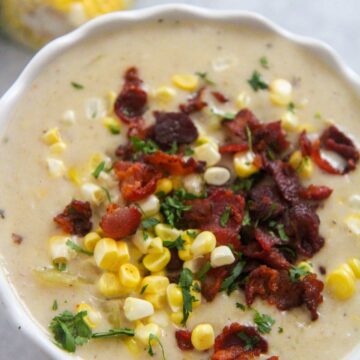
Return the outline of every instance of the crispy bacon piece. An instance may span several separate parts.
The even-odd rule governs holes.
[[[238,323],[232,323],[231,325],[224,328],[221,334],[215,338],[214,353],[211,360],[250,360],[257,356],[268,351],[268,343],[258,332],[254,327],[242,325]],[[250,339],[253,345],[251,349],[247,348],[248,345],[244,339]]]
[[[198,136],[198,132],[197,129],[190,118],[186,113],[180,112],[158,112],[157,110],[154,114],[156,121],[153,131],[153,138],[158,145],[162,148],[167,149],[171,147],[175,143],[179,145],[184,144],[189,144],[196,140]]]
[[[332,193],[333,191],[332,189],[326,186],[318,186],[310,184],[307,188],[304,188],[300,189],[299,194],[302,199],[318,201],[327,199]]]
[[[156,188],[157,181],[162,177],[161,174],[145,164],[138,162],[133,163],[125,161],[118,161],[113,164],[114,171],[120,182],[120,190],[124,199],[125,200],[131,202],[137,201],[142,199],[146,197],[155,192]]]
[[[192,206],[191,210],[186,212],[183,217],[184,222],[188,227],[193,227],[213,232],[216,237],[218,245],[230,245],[234,246],[234,250],[239,249],[240,243],[238,237],[244,215],[245,199],[240,195],[236,195],[230,190],[222,188],[217,188],[212,190],[208,198],[188,201],[187,203]],[[228,209],[230,212],[229,219],[225,225],[221,226],[220,221],[222,214]]]
[[[185,161],[180,155],[172,155],[159,151],[151,155],[147,155],[144,157],[144,161],[163,173],[165,175],[169,175],[182,176],[197,172],[202,172],[204,169],[204,165],[202,162],[198,162],[191,158]]]
[[[242,143],[244,144],[232,144],[222,145],[219,149],[219,150],[221,154],[230,153],[244,152],[248,150],[249,148],[248,144],[246,143]]]
[[[215,268],[210,269],[206,275],[205,279],[202,283],[201,290],[202,294],[208,302],[209,301],[213,301],[216,296],[220,290],[222,284],[225,278],[229,275],[230,271],[229,267],[225,266],[221,267]]]
[[[126,237],[135,233],[140,224],[141,220],[141,214],[138,208],[134,206],[126,207],[120,207],[114,204],[110,204],[107,209],[107,213],[102,217],[100,224],[105,236],[116,239],[120,239]]]
[[[224,122],[225,127],[233,137],[233,140],[241,144],[247,144],[249,141],[248,137],[251,135],[252,144],[255,152],[261,152],[270,150],[277,153],[281,153],[288,148],[289,144],[286,139],[286,135],[281,126],[281,122],[279,121],[268,123],[261,123],[249,109],[242,109],[236,116],[234,120]]]
[[[319,235],[320,220],[313,207],[303,202],[299,202],[290,208],[288,216],[288,226],[286,227],[290,234],[289,234],[295,244],[298,253],[306,257],[311,257],[323,247],[324,243],[324,238]]]
[[[147,93],[141,88],[142,82],[138,75],[138,70],[134,67],[130,67],[126,72],[124,78],[125,82],[121,91],[115,102],[114,107],[114,111],[121,121],[127,124],[131,124],[133,122],[138,122],[141,118],[144,113],[146,108],[147,98]]]
[[[279,360],[279,357],[277,356],[272,356],[267,359],[265,360]]]
[[[299,145],[301,152],[303,156],[311,156],[312,152],[312,146],[311,142],[307,136],[307,134],[305,130],[303,131],[302,131],[299,137]]]
[[[186,104],[180,104],[179,107],[181,111],[187,114],[191,114],[192,113],[201,111],[201,110],[209,104],[203,100],[205,89],[207,88],[203,87],[193,96],[194,97],[189,98]]]
[[[79,235],[83,236],[90,232],[92,225],[91,219],[92,215],[92,211],[89,202],[83,202],[78,200],[74,200],[69,204],[67,205],[62,213],[55,216],[53,220],[61,227],[64,232],[69,233],[75,235]]]
[[[276,306],[280,310],[284,311],[305,304],[311,313],[311,319],[314,320],[318,319],[317,308],[322,303],[323,298],[321,293],[323,289],[323,283],[317,279],[315,274],[306,275],[302,280],[292,282],[287,271],[282,270],[280,271],[272,269],[264,265],[262,265],[250,273],[245,288],[246,301],[248,305],[252,304],[257,296],[271,304]]]
[[[313,161],[317,164],[317,166],[326,172],[330,174],[336,175],[340,175],[344,173],[338,169],[333,167],[326,159],[322,158],[320,150],[320,140],[316,140],[312,145],[312,152],[311,156]]]
[[[175,335],[178,347],[183,351],[193,350],[194,348],[191,341],[191,337],[192,333],[190,331],[186,330],[177,330],[175,333]]]
[[[218,102],[223,103],[227,103],[229,100],[224,94],[218,91],[212,91],[211,93],[212,95]]]
[[[270,251],[274,245],[278,244],[282,241],[281,240],[275,236],[268,233],[260,229],[261,228],[256,228],[255,231],[255,238],[260,245],[263,250],[266,251]]]

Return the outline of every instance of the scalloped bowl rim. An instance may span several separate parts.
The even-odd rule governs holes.
[[[0,100],[0,120],[0,132],[10,115],[12,108],[36,77],[41,73],[41,69],[50,63],[60,54],[74,46],[78,43],[93,35],[111,28],[120,28],[126,24],[142,22],[158,18],[171,18],[210,20],[221,22],[238,22],[246,23],[279,35],[313,53],[324,61],[346,81],[360,97],[360,78],[340,57],[330,46],[323,42],[312,38],[298,35],[288,31],[277,25],[263,16],[253,12],[237,10],[214,10],[187,5],[174,4],[150,7],[143,9],[112,13],[96,18],[70,33],[51,42],[36,54],[23,71],[16,81]],[[14,288],[7,278],[7,274],[1,258],[0,263],[0,296],[10,317],[29,339],[38,345],[42,350],[56,360],[81,359],[79,356],[67,354],[55,346],[21,301]],[[360,345],[344,358],[344,360],[355,360],[360,358]]]

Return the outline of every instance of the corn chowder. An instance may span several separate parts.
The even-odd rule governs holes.
[[[351,89],[324,64],[300,48],[277,36],[244,26],[160,20],[156,22],[92,38],[67,51],[46,68],[15,107],[1,138],[0,165],[1,174],[0,223],[2,264],[19,297],[42,328],[59,347],[84,359],[265,359],[341,359],[357,345],[360,326],[359,295],[360,259],[360,194],[355,184],[360,180],[357,166],[359,155],[354,141],[360,134],[358,101]]]

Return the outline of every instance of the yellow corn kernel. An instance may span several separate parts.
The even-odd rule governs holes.
[[[194,241],[191,246],[191,251],[195,256],[199,256],[207,254],[212,252],[214,249],[216,245],[216,238],[214,234],[212,232],[208,231],[204,231],[197,235]]]
[[[349,272],[349,270],[343,267],[340,267],[329,274],[326,279],[326,285],[330,292],[337,298],[341,300],[346,300],[350,298],[354,295],[355,289],[355,283],[354,274]]]
[[[152,238],[151,241],[150,245],[148,249],[148,253],[151,254],[160,254],[162,253],[164,248],[163,246],[163,242],[161,238],[159,237],[154,237],[156,238]]]
[[[170,249],[164,248],[163,253],[157,254],[149,254],[145,256],[143,260],[143,264],[146,268],[147,269],[152,272],[158,272],[164,269],[169,262],[171,258],[171,254],[169,250]]]
[[[289,160],[289,163],[291,166],[299,175],[300,176],[304,178],[308,178],[312,176],[313,170],[313,164],[311,159],[307,156],[303,157],[303,156],[300,151],[295,151],[291,156]]]
[[[193,329],[191,337],[191,341],[194,347],[197,351],[204,351],[209,349],[213,347],[215,340],[214,332],[213,327],[209,324],[199,324]]]
[[[66,149],[67,146],[66,145],[64,142],[58,142],[50,146],[50,151],[54,154],[59,154],[63,153]]]
[[[168,86],[161,86],[154,91],[154,96],[156,100],[162,104],[166,104],[172,101],[176,96],[176,90]]]
[[[168,178],[164,178],[157,181],[157,185],[155,193],[162,193],[166,194],[170,193],[173,189],[173,182]]]
[[[169,307],[170,307],[173,312],[178,312],[182,309],[183,303],[183,296],[181,288],[176,284],[172,283],[167,288],[166,294]]]
[[[234,168],[236,173],[238,177],[242,178],[246,178],[250,176],[259,171],[259,169],[254,163],[255,158],[255,154],[253,152],[249,151],[245,153],[237,153],[234,155],[233,162]]]
[[[157,344],[157,343],[156,339],[152,339],[150,340],[150,335],[152,335],[158,338],[160,337],[161,333],[160,328],[157,324],[153,323],[149,323],[145,325],[141,324],[138,324],[135,328],[135,338],[144,345],[148,346],[150,341],[151,346],[153,346]]]
[[[97,243],[101,240],[101,238],[99,234],[95,232],[89,232],[84,238],[84,246],[87,251],[93,252]]]
[[[146,318],[147,323],[154,323],[158,325],[163,328],[166,328],[169,324],[169,316],[167,312],[165,311],[156,311],[156,312],[147,319]]]
[[[136,355],[140,354],[141,351],[143,346],[139,344],[137,340],[133,337],[125,337],[127,338],[122,340],[125,344],[128,350],[131,354]]]
[[[175,325],[180,326],[181,326],[184,318],[182,310],[177,312],[171,313],[170,318],[170,319]],[[190,318],[192,314],[191,312],[189,318]]]
[[[144,289],[143,293],[144,295],[160,293],[161,294],[166,294],[166,290],[169,284],[169,279],[165,276],[164,276],[151,275],[144,278],[141,283],[141,289]]]
[[[288,111],[283,114],[280,119],[281,120],[281,124],[284,129],[288,131],[297,131],[299,126],[299,120],[297,116],[292,112]]]
[[[308,133],[313,133],[317,131],[316,127],[315,126],[311,124],[305,124],[307,123],[303,124],[302,124],[298,126],[297,131],[299,132],[306,131]]]
[[[271,82],[271,83],[269,87],[269,95],[270,99],[274,105],[281,106],[285,106],[289,104],[290,101],[291,103],[292,97],[292,86],[290,82],[284,79],[276,79]]]
[[[165,224],[160,223],[156,225],[154,229],[157,236],[158,236],[163,240],[167,240],[174,241],[182,234],[181,231],[166,224]]]
[[[117,245],[119,256],[120,265],[126,263],[130,261],[130,254],[128,244],[124,241],[117,241]]]
[[[97,266],[104,270],[117,272],[121,264],[120,261],[120,256],[118,247],[117,243],[114,239],[108,238],[104,238],[99,240],[96,245],[94,249],[94,256]]]
[[[189,91],[193,91],[197,89],[199,82],[199,80],[197,76],[192,74],[177,74],[172,77],[172,80],[174,84],[174,85],[183,90]]]
[[[100,323],[101,319],[101,314],[88,304],[84,303],[81,303],[76,306],[76,310],[78,313],[81,312],[85,311],[88,313],[87,314],[84,318],[84,320],[90,328],[94,328]]]
[[[81,185],[82,181],[80,173],[75,167],[73,167],[69,169],[67,175],[70,181],[71,181],[76,185]]]
[[[201,304],[202,297],[201,292],[201,283],[198,281],[193,281],[190,291],[190,293],[192,297],[192,304],[193,308],[199,307]]]
[[[159,213],[160,207],[160,203],[159,198],[155,195],[153,194],[137,202],[137,204],[141,211],[143,217],[145,218],[153,216]]]
[[[182,187],[182,177],[178,176],[175,176],[171,177],[171,178],[173,186],[173,189],[176,190]]]
[[[348,260],[347,263],[353,272],[356,278],[360,278],[360,260],[357,258],[352,258]]]
[[[108,116],[103,118],[102,122],[105,128],[106,128],[113,134],[119,134],[121,131],[121,124],[119,120],[117,120],[113,117]]]
[[[166,296],[165,294],[157,293],[155,294],[148,294],[144,295],[144,299],[151,303],[156,310],[160,310],[164,308],[166,304]]]
[[[183,249],[179,250],[178,253],[180,259],[184,261],[187,261],[192,259],[193,257],[193,255],[191,251],[191,247],[192,243],[190,242],[186,242],[186,239],[185,242],[183,245]]]
[[[113,113],[114,106],[117,96],[117,94],[113,91],[109,91],[106,96],[107,104],[108,115]]]
[[[136,288],[140,282],[141,278],[140,273],[138,269],[135,265],[128,263],[120,266],[119,273],[119,277],[121,285],[128,288]]]
[[[249,106],[251,102],[251,97],[244,92],[242,92],[237,96],[235,104],[239,110],[240,110]]]
[[[45,144],[50,145],[52,145],[62,141],[61,138],[61,136],[58,128],[56,127],[47,131],[42,137],[43,140]]]
[[[116,274],[109,272],[104,272],[101,276],[98,283],[98,287],[99,291],[103,296],[108,297],[119,297],[127,295],[132,290],[127,288],[126,288],[121,285],[119,278]]]

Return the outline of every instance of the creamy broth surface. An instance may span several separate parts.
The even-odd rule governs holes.
[[[68,168],[85,164],[93,153],[100,152],[113,156],[115,147],[124,142],[124,137],[111,135],[101,124],[101,119],[86,119],[84,105],[89,98],[105,96],[110,90],[118,92],[122,85],[123,72],[132,65],[137,67],[148,91],[166,84],[171,85],[171,77],[176,73],[207,72],[219,90],[234,100],[239,92],[244,91],[252,97],[251,108],[260,120],[266,121],[277,120],[285,110],[271,105],[266,92],[254,92],[246,82],[257,68],[268,81],[279,77],[294,81],[294,101],[299,102],[306,98],[309,102],[297,112],[301,122],[312,125],[319,132],[326,126],[325,119],[334,121],[344,132],[356,140],[360,137],[359,100],[349,87],[325,64],[301,48],[279,37],[244,26],[190,22],[186,23],[164,20],[96,36],[68,50],[44,69],[16,105],[3,133],[0,148],[0,208],[5,210],[5,218],[0,220],[0,242],[1,262],[20,299],[45,332],[56,313],[51,309],[55,298],[60,306],[58,311],[73,310],[80,301],[90,302],[101,309],[105,303],[92,284],[74,287],[50,287],[37,281],[32,272],[34,268],[50,265],[47,243],[48,238],[58,232],[52,220],[73,198],[81,198],[78,188],[66,178],[51,179],[46,168],[46,158],[51,155],[41,139],[44,130],[58,126],[68,148],[60,156]],[[272,316],[276,322],[271,333],[266,335],[270,348],[268,356],[278,354],[281,360],[340,360],[359,343],[360,320],[359,289],[350,300],[342,302],[331,297],[325,289],[323,303],[319,308],[320,318],[312,323],[308,313],[303,307],[283,313],[259,299],[253,304],[256,309]],[[321,223],[321,233],[325,238],[325,247],[311,260],[317,273],[320,265],[331,271],[349,258],[360,254],[360,240],[346,226],[344,218],[359,211],[351,207],[348,200],[351,195],[359,193],[360,174],[358,170],[344,176],[329,176],[316,168],[311,183],[327,185],[335,190],[319,212]],[[188,324],[189,329],[201,322],[211,323],[218,335],[225,325],[235,321],[250,325],[253,314],[236,309],[235,302],[244,303],[243,293],[235,292],[229,297],[220,293],[214,302],[196,308]],[[121,340],[93,340],[88,345],[77,347],[77,355],[88,360],[132,359],[134,355],[129,352]],[[168,360],[194,359],[209,359],[210,353],[182,352],[177,348],[174,336],[175,327],[169,322],[163,333],[162,340]],[[71,270],[95,278],[99,275],[85,262],[77,262]],[[71,126],[64,126],[60,120],[63,112],[70,109],[75,111],[78,120]],[[177,109],[177,104],[185,100],[189,93],[179,91],[175,102],[162,107],[166,110]],[[262,69],[258,59],[265,55],[269,61],[269,69]],[[21,245],[13,244],[11,233],[20,234],[23,238]],[[146,347],[137,355],[138,359],[150,359]],[[100,331],[111,327],[104,313]],[[197,122],[207,131],[207,123],[196,114]],[[70,84],[75,81],[84,85],[84,89],[76,90]],[[150,110],[162,108],[157,102],[150,100]],[[223,111],[234,111],[233,105],[224,105]],[[161,359],[161,351],[157,347],[154,359]],[[314,117],[320,111],[322,119]],[[146,115],[151,120],[151,110]],[[283,328],[283,333],[278,332],[279,327]]]

